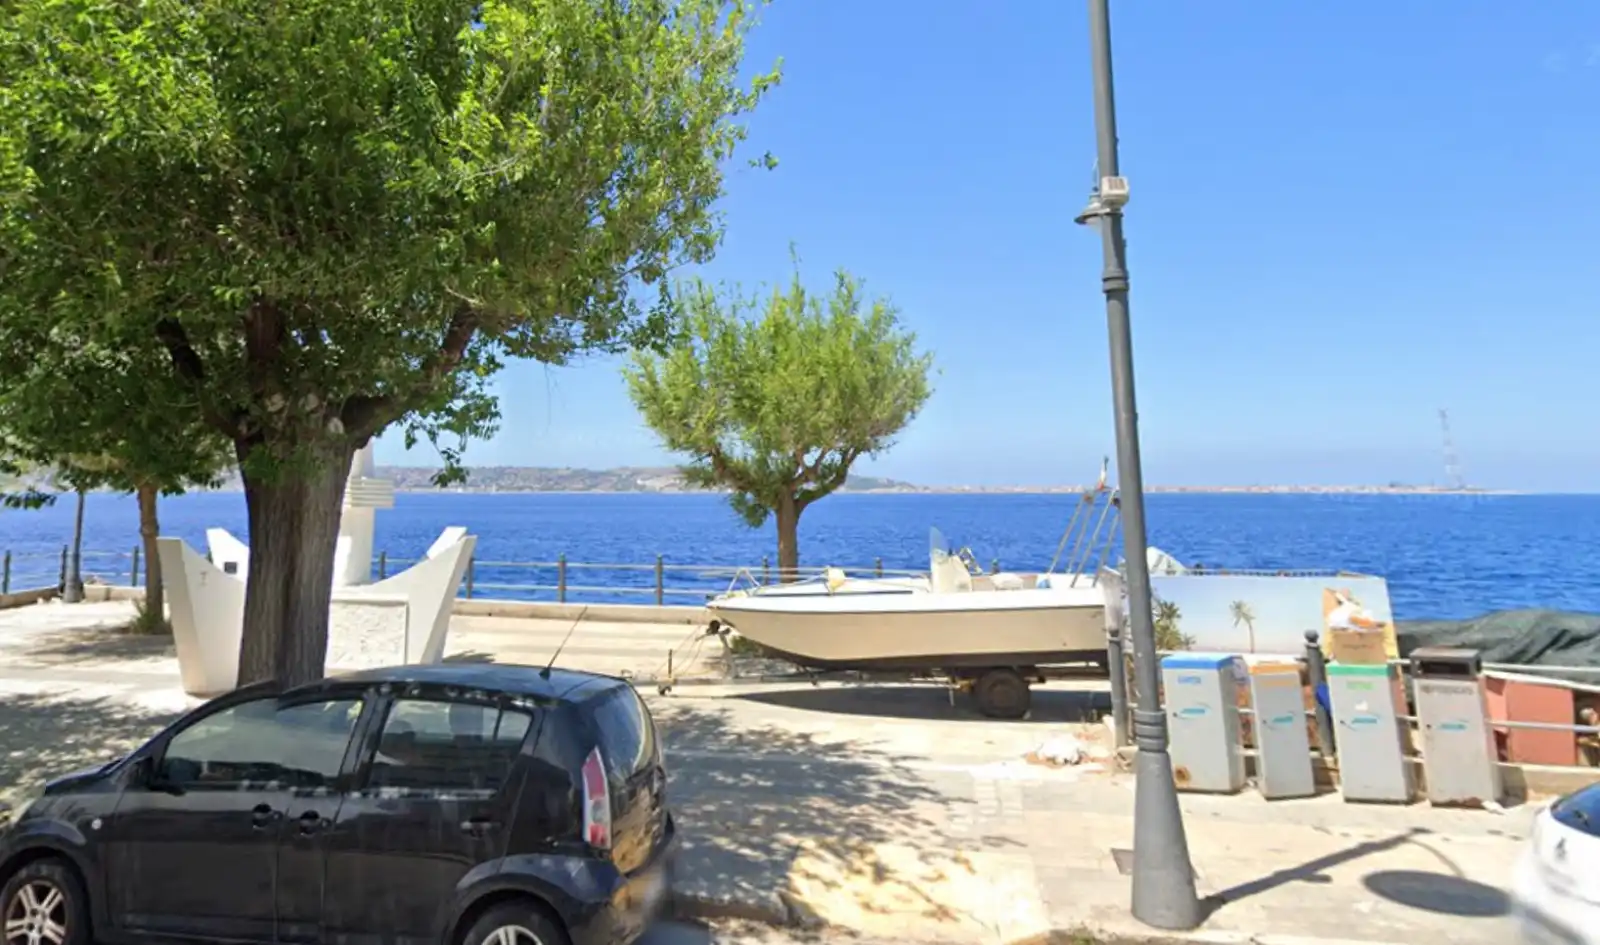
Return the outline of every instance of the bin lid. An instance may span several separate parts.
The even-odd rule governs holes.
[[[1234,654],[1206,653],[1189,652],[1169,655],[1162,658],[1161,666],[1167,669],[1205,669],[1218,670],[1230,667],[1238,657]]]
[[[1385,664],[1341,664],[1335,663],[1327,665],[1326,671],[1329,676],[1389,676],[1389,666]]]

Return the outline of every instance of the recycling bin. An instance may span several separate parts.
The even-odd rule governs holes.
[[[1164,657],[1161,665],[1166,711],[1169,719],[1170,749],[1178,789],[1196,792],[1236,793],[1246,784],[1245,760],[1241,749],[1238,705],[1239,659],[1231,654],[1181,653]]]
[[[1434,647],[1415,649],[1410,658],[1417,718],[1420,731],[1426,796],[1435,805],[1480,806],[1500,800],[1503,786],[1493,732],[1488,717],[1480,654],[1476,650]]]
[[[1333,664],[1327,667],[1329,697],[1334,721],[1341,793],[1346,801],[1408,803],[1415,797],[1415,775],[1405,754],[1403,696],[1395,670],[1391,665]]]
[[[1307,797],[1316,794],[1300,662],[1288,657],[1250,657],[1246,661],[1254,723],[1257,787],[1262,796],[1268,799]]]

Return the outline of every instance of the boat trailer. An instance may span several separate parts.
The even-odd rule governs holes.
[[[741,674],[679,676],[675,667],[675,650],[668,650],[664,673],[645,675],[624,672],[621,676],[637,687],[654,687],[659,695],[667,696],[681,686],[734,687],[806,682],[816,687],[825,682],[859,684],[937,684],[946,687],[952,707],[958,694],[971,697],[980,713],[993,719],[1018,720],[1026,717],[1031,708],[1031,687],[1053,681],[1107,679],[1109,672],[1105,663],[1093,662],[1014,666],[943,668],[932,664],[895,670],[812,668],[797,666],[791,671]],[[738,659],[728,638],[730,630],[715,620],[693,638],[697,644],[713,638],[720,640],[726,657]],[[754,653],[755,659],[777,660]]]

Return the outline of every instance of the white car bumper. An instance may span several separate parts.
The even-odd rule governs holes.
[[[1579,898],[1552,882],[1531,850],[1522,857],[1515,871],[1513,894],[1513,909],[1522,945],[1600,945],[1600,905]]]

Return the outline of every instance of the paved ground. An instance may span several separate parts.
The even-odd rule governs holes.
[[[1040,689],[1033,719],[1012,724],[979,719],[937,687],[789,686],[744,687],[684,686],[665,699],[647,691],[665,733],[675,803],[685,836],[685,897],[748,917],[815,916],[832,923],[829,942],[849,931],[874,941],[1029,942],[1051,929],[1138,933],[1127,913],[1133,782],[1113,765],[1089,764],[1055,770],[1022,760],[1045,739],[1071,733],[1091,744],[1101,730],[1079,723],[1098,715],[1106,696],[1081,685]],[[1249,793],[1238,797],[1185,796],[1183,804],[1200,889],[1213,909],[1206,928],[1213,935],[1291,935],[1372,942],[1488,944],[1510,941],[1505,888],[1532,813],[1524,807],[1502,815],[1347,804],[1333,796],[1272,804]],[[0,796],[47,773],[81,765],[137,741],[184,706],[168,644],[114,634],[119,605],[44,606],[0,614]],[[569,666],[650,673],[689,627],[580,626],[560,661]],[[500,618],[457,618],[454,657],[543,663],[568,626]],[[664,942],[790,941],[791,934],[671,927]]]

